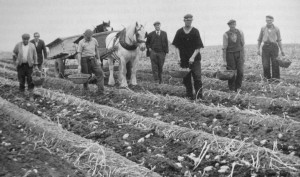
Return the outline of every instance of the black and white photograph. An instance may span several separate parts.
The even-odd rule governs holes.
[[[0,177],[300,177],[300,0],[188,0],[50,0],[0,0]]]

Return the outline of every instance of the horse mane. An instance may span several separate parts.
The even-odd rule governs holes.
[[[142,26],[136,22],[134,23],[133,23],[130,25],[126,27],[126,34],[125,41],[130,44],[136,41],[136,36],[133,34],[135,34],[136,24],[138,24],[138,26]],[[132,38],[133,37],[135,38]]]

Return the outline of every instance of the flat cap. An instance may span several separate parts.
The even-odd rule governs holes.
[[[193,15],[191,14],[187,14],[184,16],[184,20],[185,19],[193,18]]]
[[[159,23],[161,22],[157,21],[155,22],[154,22],[153,26],[154,24],[154,26],[158,24],[161,24]]]
[[[30,35],[27,33],[26,33],[22,35],[22,39],[30,39]]]
[[[89,29],[87,29],[84,33],[85,36],[92,36],[93,35],[93,31]]]
[[[236,23],[236,20],[232,19],[230,20],[229,20],[227,24],[228,24],[228,25],[232,23]]]
[[[273,19],[274,19],[274,17],[270,15],[267,15],[266,18]]]

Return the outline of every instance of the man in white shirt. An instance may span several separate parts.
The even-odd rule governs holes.
[[[100,66],[101,63],[98,48],[98,41],[94,38],[92,37],[93,33],[89,28],[88,30],[86,30],[84,34],[84,38],[79,42],[78,47],[78,62],[79,66],[78,68],[79,72],[81,72],[85,74],[90,74],[94,73],[96,77],[98,89],[97,94],[100,95],[104,94],[104,75],[101,67]],[[88,85],[88,83],[84,83],[86,84],[83,84],[83,92],[85,92],[89,90]]]
[[[32,76],[33,68],[37,63],[37,53],[34,44],[30,43],[29,44],[30,35],[28,34],[23,34],[22,37],[22,42],[17,43],[13,51],[13,59],[15,66],[16,64],[18,75],[18,79],[20,84],[19,87],[20,92],[24,92],[25,90],[25,83],[27,80],[28,90],[31,94],[34,88],[34,85],[32,81]],[[30,100],[33,100],[32,93],[30,96]]]

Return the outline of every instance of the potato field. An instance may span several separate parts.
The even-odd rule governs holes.
[[[82,85],[77,85],[69,80],[55,77],[54,60],[46,60],[44,67],[49,68],[43,86],[34,89],[34,102],[30,101],[27,93],[23,94],[19,93],[17,71],[9,55],[2,55],[0,61],[0,176],[96,176],[110,177],[115,176],[142,177],[255,177],[300,177],[300,45],[284,45],[287,57],[293,62],[289,68],[281,68],[281,79],[270,83],[263,78],[261,57],[256,54],[256,46],[246,46],[245,70],[242,88],[240,92],[230,92],[226,81],[218,80],[215,76],[216,71],[223,63],[221,46],[207,47],[201,50],[202,62],[203,100],[190,100],[185,97],[185,88],[182,83],[182,77],[187,71],[179,68],[173,49],[167,56],[164,67],[163,84],[158,84],[153,80],[150,59],[143,55],[139,60],[137,73],[138,85],[126,88],[108,87],[108,71],[105,80],[105,95],[96,95],[96,84],[90,83],[90,93],[82,94]],[[69,68],[76,68],[76,61],[69,60]],[[66,73],[76,73],[77,69],[68,69]]]

